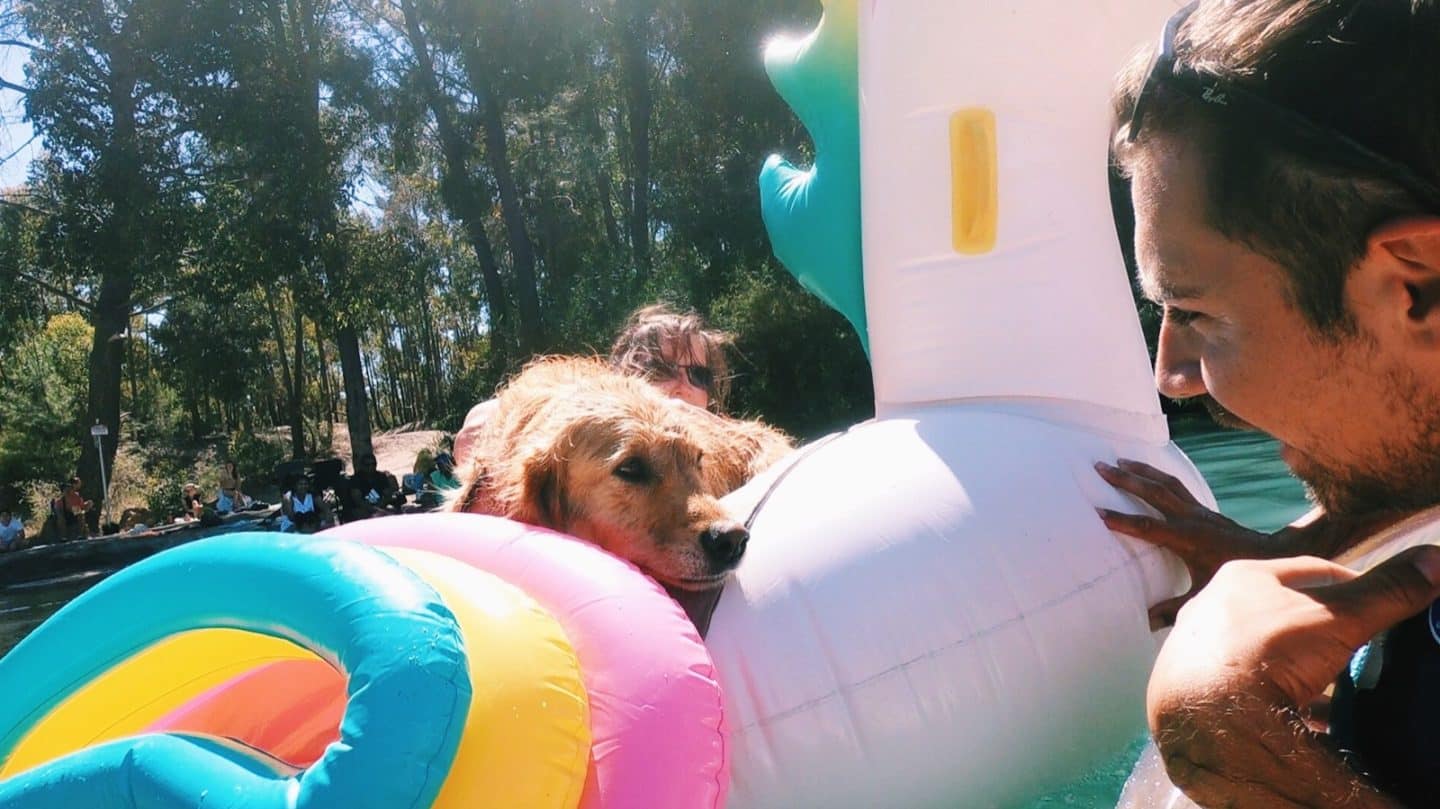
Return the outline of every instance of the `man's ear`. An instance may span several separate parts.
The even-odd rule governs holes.
[[[521,495],[515,506],[518,512],[513,516],[521,522],[564,530],[567,514],[562,477],[561,461],[553,451],[538,450],[530,453],[522,463],[523,474]]]
[[[1394,220],[1378,227],[1370,234],[1361,283],[1382,316],[1400,324],[1402,331],[1424,347],[1440,350],[1440,216],[1413,216]]]

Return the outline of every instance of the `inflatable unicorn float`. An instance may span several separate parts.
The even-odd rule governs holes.
[[[1107,98],[1113,72],[1170,12],[1160,0],[983,3],[940,0],[827,0],[821,24],[809,37],[770,45],[766,68],[816,140],[816,166],[803,171],[773,157],[761,175],[762,204],[776,253],[807,287],[846,314],[873,358],[876,418],[810,445],[727,499],[752,525],[748,555],[723,594],[703,645],[676,604],[633,567],[577,540],[492,518],[446,514],[358,522],[317,538],[234,534],[167,552],[120,572],[71,603],[0,662],[0,804],[9,807],[660,807],[1012,807],[1086,771],[1142,734],[1144,685],[1156,650],[1145,609],[1187,586],[1176,560],[1108,532],[1094,510],[1136,508],[1097,477],[1094,462],[1128,456],[1169,471],[1206,498],[1209,489],[1167,437],[1107,200]]]

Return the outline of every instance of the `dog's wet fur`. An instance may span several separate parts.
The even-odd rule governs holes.
[[[643,380],[615,372],[599,359],[549,358],[533,362],[498,393],[496,409],[483,426],[460,472],[461,488],[449,506],[454,510],[498,515],[562,531],[591,542],[630,561],[670,588],[695,591],[717,588],[740,561],[748,541],[747,531],[718,501],[793,448],[785,435],[759,422],[729,419],[666,397]]]

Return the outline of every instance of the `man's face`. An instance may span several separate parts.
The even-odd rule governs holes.
[[[1204,218],[1203,161],[1177,137],[1154,137],[1136,166],[1132,191],[1136,215],[1136,246],[1143,290],[1165,310],[1156,360],[1156,385],[1163,394],[1174,398],[1209,397],[1223,424],[1261,429],[1281,442],[1283,460],[1309,487],[1314,498],[1330,513],[1362,513],[1381,508],[1417,507],[1440,501],[1440,388],[1407,364],[1397,332],[1347,284],[1346,302],[1357,323],[1356,334],[1321,335],[1290,301],[1288,277],[1278,264],[1212,229]]]

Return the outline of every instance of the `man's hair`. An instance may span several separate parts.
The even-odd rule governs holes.
[[[613,344],[609,360],[611,366],[620,372],[656,379],[674,378],[683,372],[676,365],[695,364],[699,358],[692,355],[692,344],[697,339],[705,348],[705,366],[709,368],[714,381],[709,390],[710,409],[723,413],[730,388],[730,375],[725,349],[732,341],[731,335],[722,331],[708,329],[700,315],[693,311],[679,313],[662,303],[642,307],[630,315]],[[664,348],[673,347],[675,363],[664,360]]]
[[[1176,63],[1217,77],[1331,129],[1404,166],[1431,184],[1440,184],[1440,0],[1205,0],[1176,33]],[[1201,103],[1160,83],[1148,98],[1138,138],[1131,144],[1127,126],[1157,49],[1153,42],[1121,73],[1112,101],[1116,124],[1115,155],[1121,171],[1129,176],[1146,155],[1145,143],[1156,134],[1180,135],[1200,149],[1208,223],[1222,234],[1279,263],[1288,273],[1293,304],[1322,333],[1350,332],[1354,323],[1344,304],[1344,286],[1349,270],[1366,251],[1367,236],[1378,226],[1398,216],[1425,210],[1420,202],[1394,182],[1294,136],[1244,119],[1222,105]]]

